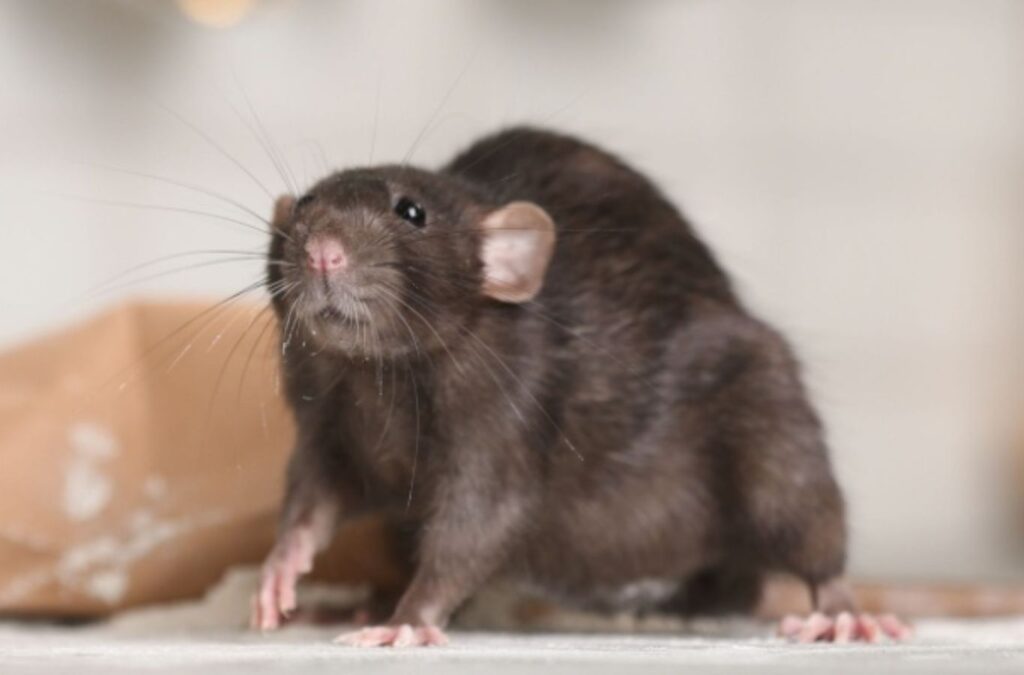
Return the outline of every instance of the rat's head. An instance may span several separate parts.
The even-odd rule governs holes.
[[[276,201],[268,273],[270,288],[285,341],[300,335],[320,349],[362,356],[396,356],[442,349],[461,336],[472,317],[486,302],[523,303],[538,294],[554,247],[555,228],[547,213],[529,202],[491,203],[454,177],[403,167],[347,170],[325,178],[301,197],[283,196]]]

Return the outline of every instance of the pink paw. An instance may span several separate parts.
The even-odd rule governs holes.
[[[263,574],[259,591],[252,599],[250,624],[252,628],[265,631],[276,629],[296,608],[296,586],[300,576],[310,571],[315,553],[315,545],[311,531],[304,528],[291,532],[284,541],[280,542],[271,553],[263,567]]]
[[[849,612],[841,612],[833,618],[817,612],[805,618],[789,615],[782,620],[779,627],[779,634],[793,642],[808,643],[817,641],[838,643],[860,642],[877,643],[886,638],[896,642],[908,640],[912,636],[913,632],[909,625],[894,616],[889,614],[876,617],[869,614],[853,614]]]
[[[439,628],[432,626],[412,626],[408,624],[395,625],[371,626],[338,636],[333,642],[350,646],[371,647],[389,646],[393,647],[426,646],[442,646],[448,644],[448,638]]]

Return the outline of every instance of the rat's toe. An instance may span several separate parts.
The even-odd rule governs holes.
[[[891,639],[895,641],[905,641],[910,639],[913,635],[913,630],[911,626],[897,617],[891,614],[886,614],[878,617],[877,621],[882,631]]]
[[[416,646],[441,646],[447,644],[448,640],[444,633],[438,628],[433,626],[413,626],[406,624],[395,626],[371,626],[340,635],[333,641],[338,644],[362,647],[372,647],[389,646],[398,648]]]
[[[840,644],[848,643],[855,639],[856,635],[856,621],[853,615],[848,612],[841,612],[836,618],[834,623],[833,638],[833,642]]]

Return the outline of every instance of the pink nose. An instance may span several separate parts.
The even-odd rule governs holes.
[[[307,264],[311,269],[324,274],[332,273],[343,269],[346,264],[346,258],[344,250],[340,242],[332,238],[321,237],[309,240],[305,247],[307,254]]]

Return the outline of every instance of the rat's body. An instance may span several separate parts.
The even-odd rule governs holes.
[[[434,642],[451,612],[490,578],[505,576],[563,599],[594,607],[655,606],[689,612],[749,610],[757,600],[763,574],[778,570],[800,576],[828,613],[852,609],[839,584],[846,548],[843,501],[831,471],[820,424],[806,397],[794,358],[782,337],[745,311],[721,268],[678,212],[649,181],[607,153],[572,138],[521,128],[480,141],[436,175],[399,166],[344,172],[323,180],[300,202],[279,204],[270,273],[284,335],[284,373],[300,436],[290,468],[280,543],[268,561],[255,619],[268,628],[294,606],[293,585],[340,518],[366,509],[383,510],[412,527],[414,578],[387,626],[355,634],[356,643]],[[514,240],[518,233],[539,232],[554,225],[554,248],[545,238]],[[488,249],[491,236],[510,236],[509,242]]]

